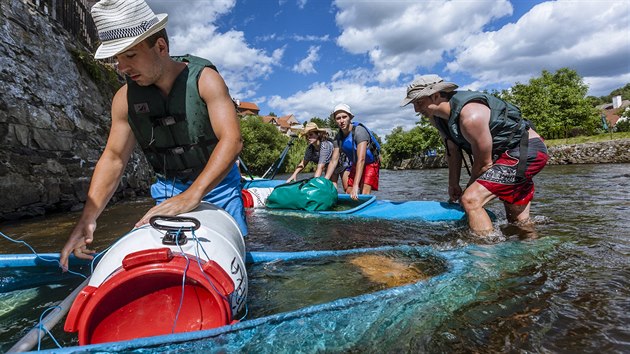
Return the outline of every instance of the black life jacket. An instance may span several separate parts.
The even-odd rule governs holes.
[[[460,113],[464,105],[472,101],[480,101],[485,104],[490,108],[490,117],[489,126],[492,139],[492,147],[493,161],[506,151],[514,148],[520,146],[519,166],[517,172],[517,177],[523,178],[527,161],[528,135],[527,131],[530,126],[527,120],[523,119],[520,109],[517,106],[491,95],[480,92],[470,91],[457,91],[449,100],[451,111],[448,121],[437,118],[435,120],[438,129],[449,139],[470,155],[472,155],[472,148],[469,142],[463,136],[460,129],[459,124]]]
[[[217,70],[215,66],[208,60],[188,55],[180,57],[173,57],[174,60],[187,63],[187,67],[178,75],[168,96],[164,97],[155,85],[145,86],[138,85],[131,79],[127,78],[128,121],[139,144],[157,175],[169,178],[194,179],[204,168],[210,156],[218,141],[210,123],[206,103],[199,97],[198,81],[203,69],[207,67]]]

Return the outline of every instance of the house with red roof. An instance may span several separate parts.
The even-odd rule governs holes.
[[[260,109],[255,103],[242,101],[238,100],[234,100],[236,107],[238,117],[242,117],[250,115],[259,115]]]
[[[625,108],[630,107],[630,100],[622,100],[620,96],[616,96],[612,98],[612,103],[603,104],[596,107],[605,117],[607,121],[610,128],[614,127],[620,117],[621,113]]]
[[[260,108],[255,103],[242,101],[233,99],[237,111],[237,115],[242,118],[246,116],[257,116],[261,118],[263,122],[274,125],[278,130],[287,135],[297,135],[304,126],[291,114],[279,117],[270,115],[266,116],[260,116]]]
[[[281,117],[271,116],[262,116],[261,119],[266,123],[272,124],[277,127],[278,130],[287,135],[297,135],[302,128],[303,130],[303,125],[295,118],[293,114],[282,116]]]

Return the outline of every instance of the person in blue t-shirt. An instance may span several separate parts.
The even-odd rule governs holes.
[[[347,104],[339,104],[334,108],[333,115],[335,120],[339,128],[339,132],[333,141],[334,147],[332,160],[328,167],[326,178],[331,179],[339,161],[340,152],[343,152],[349,159],[351,166],[346,193],[350,194],[351,198],[357,200],[359,194],[370,194],[372,190],[378,191],[378,187],[380,166],[380,160],[377,153],[370,148],[372,141],[371,135],[367,128],[361,124],[356,125],[352,123],[353,115],[350,108]]]

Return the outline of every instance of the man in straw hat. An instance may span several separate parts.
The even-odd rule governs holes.
[[[240,129],[234,106],[225,83],[214,65],[207,60],[190,56],[170,58],[169,43],[165,28],[168,18],[167,14],[155,14],[143,0],[100,0],[91,9],[101,43],[95,54],[96,59],[115,57],[119,71],[126,76],[127,82],[115,95],[112,104],[112,122],[108,141],[94,171],[84,210],[61,253],[62,266],[67,267],[68,255],[72,253],[79,258],[90,259],[93,252],[88,247],[92,241],[97,219],[116,190],[126,165],[137,141],[158,176],[157,181],[151,188],[151,194],[158,204],[147,212],[137,223],[137,227],[147,223],[152,215],[175,215],[195,209],[202,200],[214,203],[229,212],[238,223],[244,236],[248,233],[240,194],[240,175],[235,161],[242,148]]]
[[[498,197],[504,204],[508,221],[520,225],[529,224],[530,203],[534,195],[534,184],[532,179],[545,165],[548,159],[547,150],[542,138],[535,132],[529,122],[522,118],[519,108],[494,96],[480,92],[468,91],[455,91],[458,86],[453,83],[446,82],[437,75],[424,75],[415,80],[407,89],[407,96],[402,102],[402,107],[412,103],[415,111],[428,118],[445,140],[449,170],[449,180],[448,193],[451,202],[460,201],[467,214],[470,229],[479,236],[490,235],[493,230],[493,224],[483,205]],[[462,149],[474,158],[469,172],[470,177],[464,192],[459,184],[462,163]]]
[[[304,157],[298,165],[292,175],[287,180],[287,182],[295,181],[297,179],[297,175],[306,167],[309,162],[313,162],[318,165],[313,177],[319,177],[323,175],[327,166],[331,159],[333,150],[333,143],[327,139],[327,131],[319,128],[315,122],[308,122],[305,126],[300,135],[306,138],[309,144],[305,151]],[[333,179],[335,182],[337,179]]]
[[[379,176],[380,168],[380,159],[377,147],[377,143],[369,130],[363,124],[351,121],[354,117],[349,105],[342,103],[335,106],[333,112],[333,116],[339,128],[339,132],[333,141],[334,147],[332,159],[327,169],[326,178],[331,179],[337,168],[337,164],[340,163],[339,158],[342,152],[347,156],[350,161],[351,166],[346,193],[350,194],[351,198],[357,200],[359,194],[370,194],[372,190],[378,191]]]

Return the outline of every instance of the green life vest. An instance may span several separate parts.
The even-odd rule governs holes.
[[[447,124],[444,124],[442,119],[437,119],[439,128],[454,142],[461,148],[472,155],[472,149],[470,143],[466,140],[461,133],[459,125],[460,113],[464,105],[472,101],[480,101],[487,105],[490,109],[490,117],[489,126],[492,138],[493,148],[492,146],[493,155],[498,155],[519,145],[523,136],[527,137],[527,130],[529,126],[526,120],[523,119],[519,108],[511,103],[502,100],[494,96],[480,92],[468,91],[457,91],[450,100],[451,112]]]
[[[159,176],[170,178],[193,179],[202,171],[218,141],[210,123],[209,117],[206,105],[199,95],[198,83],[202,70],[207,67],[217,70],[210,61],[200,58],[188,55],[180,57],[173,57],[174,60],[188,63],[187,67],[178,75],[168,96],[164,97],[155,85],[145,86],[138,85],[131,79],[127,78],[128,92],[127,96],[128,104],[128,120],[134,134],[148,161]]]

